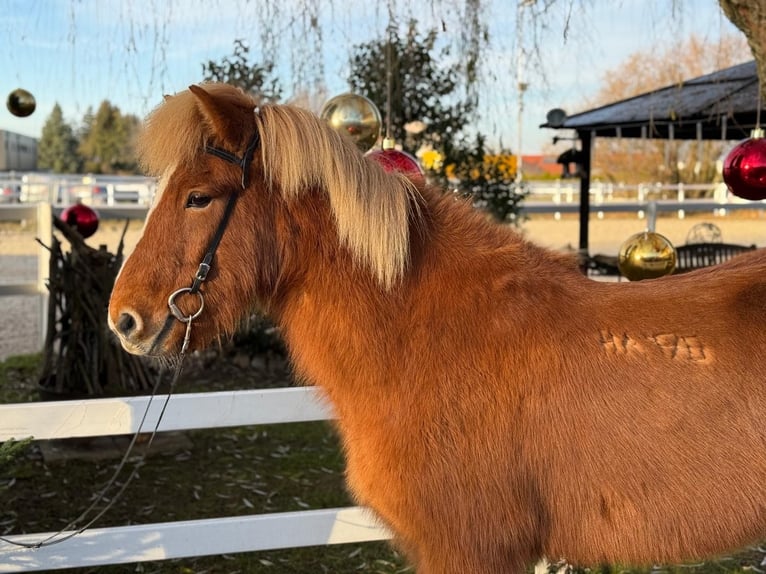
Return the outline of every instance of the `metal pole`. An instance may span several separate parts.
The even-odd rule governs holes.
[[[581,262],[585,262],[589,255],[589,233],[590,199],[589,195],[590,187],[590,179],[592,144],[592,137],[590,131],[580,131],[577,135],[581,141],[582,149],[582,159],[580,183],[580,216],[579,245],[578,245]]]
[[[524,8],[529,4],[529,0],[520,0],[517,5],[517,19],[516,40],[517,44],[516,48],[517,54],[516,62],[517,66],[516,74],[517,80],[518,104],[517,113],[517,129],[516,172],[515,183],[520,184],[523,178],[523,163],[522,154],[523,132],[523,102],[524,94],[528,86],[524,79],[524,74],[525,60],[523,31],[524,13]]]

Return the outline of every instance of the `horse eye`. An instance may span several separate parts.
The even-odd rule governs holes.
[[[210,203],[212,198],[210,196],[199,193],[190,193],[187,199],[186,208],[204,208]]]

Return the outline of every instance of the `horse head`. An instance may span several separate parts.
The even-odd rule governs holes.
[[[220,334],[233,331],[258,293],[267,292],[275,277],[275,250],[267,247],[273,243],[272,213],[262,179],[253,176],[258,170],[259,133],[255,117],[256,102],[242,92],[223,85],[212,84],[197,86],[165,100],[149,117],[139,142],[139,154],[144,167],[160,181],[141,239],[120,272],[112,293],[109,310],[109,323],[125,349],[135,354],[170,355],[179,351],[185,330],[182,319],[204,310],[196,319],[192,342],[195,347],[203,346]],[[169,296],[180,290],[177,294],[168,306]],[[246,266],[251,272],[241,273]]]
[[[309,261],[338,256],[327,254],[342,245],[386,287],[400,276],[406,264],[412,187],[405,178],[386,174],[312,113],[289,106],[265,106],[259,109],[251,97],[226,84],[205,84],[166,98],[148,117],[138,145],[139,156],[146,171],[160,178],[158,189],[141,238],[119,274],[109,303],[109,325],[129,352],[160,356],[177,354],[180,350],[189,316],[196,322],[190,338],[191,348],[202,348],[218,337],[232,334],[253,309],[272,311],[283,286],[293,283]],[[331,231],[335,240],[318,240]]]

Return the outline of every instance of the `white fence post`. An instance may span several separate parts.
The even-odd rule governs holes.
[[[604,201],[604,185],[599,182],[593,186],[595,190],[595,205],[599,206],[603,205]],[[597,210],[597,219],[604,219],[604,214],[603,210]]]
[[[683,182],[679,182],[677,189],[677,201],[682,204],[685,200],[685,190]],[[683,208],[679,208],[677,214],[678,212],[678,219],[685,219],[685,211]]]
[[[37,289],[39,294],[40,314],[39,326],[40,330],[40,342],[42,346],[45,343],[47,328],[48,315],[47,310],[49,302],[49,292],[47,286],[47,279],[49,278],[50,256],[50,252],[48,248],[52,245],[52,206],[48,203],[39,203],[37,206],[37,237],[42,244],[38,246],[37,277]]]
[[[553,194],[553,201],[554,205],[561,205],[561,180],[557,180],[556,186],[555,190]],[[554,215],[554,219],[557,221],[561,219],[561,211],[555,211]]]

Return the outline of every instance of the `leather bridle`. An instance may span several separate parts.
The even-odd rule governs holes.
[[[191,321],[199,316],[204,308],[204,298],[200,290],[202,283],[206,280],[212,264],[214,256],[229,222],[239,194],[238,190],[234,190],[229,196],[222,216],[201,263],[198,267],[191,286],[178,289],[169,296],[168,305],[171,313],[177,320],[187,324],[187,330],[181,352],[184,353],[189,342]],[[220,148],[205,144],[205,152],[230,163],[238,166],[242,169],[241,182],[242,191],[246,189],[249,184],[249,169],[255,152],[260,144],[260,133],[256,130],[241,157]],[[196,294],[199,299],[199,309],[192,314],[186,315],[179,309],[175,302],[177,296],[188,293],[192,295]]]

